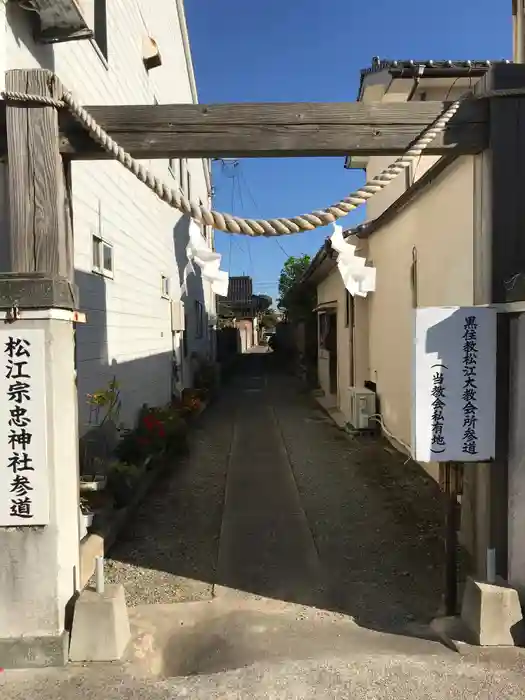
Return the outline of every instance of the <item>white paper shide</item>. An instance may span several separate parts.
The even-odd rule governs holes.
[[[366,261],[363,257],[356,255],[356,246],[351,244],[344,237],[343,230],[341,226],[334,224],[334,232],[330,238],[330,242],[333,250],[337,252],[337,266],[342,278],[345,287],[352,296],[357,296],[366,297],[369,292],[374,292],[376,283],[376,270],[374,267],[366,266]]]
[[[413,400],[413,432],[412,451],[414,459],[421,462],[468,461],[485,461],[494,458],[495,442],[496,348],[496,310],[484,307],[431,307],[415,309]]]
[[[0,390],[0,460],[0,526],[40,526],[49,524],[49,485],[48,481],[45,379],[45,330],[17,328],[16,323],[2,329],[0,336],[2,379]]]
[[[182,292],[187,294],[187,278],[189,274],[196,272],[193,263],[197,264],[201,270],[202,278],[210,282],[213,293],[219,296],[227,296],[228,292],[229,276],[227,272],[220,269],[221,255],[212,250],[207,244],[202,235],[200,227],[196,221],[192,219],[189,225],[189,239],[186,251],[188,262],[184,271],[184,279]]]

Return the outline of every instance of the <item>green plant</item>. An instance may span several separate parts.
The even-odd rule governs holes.
[[[124,463],[137,465],[142,464],[149,455],[148,447],[137,429],[128,430],[122,431],[120,439],[115,450],[115,457],[119,460]]]
[[[168,406],[165,410],[161,419],[165,427],[166,452],[171,455],[185,453],[188,448],[188,425],[180,410]]]
[[[194,385],[196,389],[200,389],[209,390],[215,387],[217,380],[217,369],[214,363],[213,363],[206,358],[199,358],[197,370],[194,376]]]
[[[310,256],[306,254],[300,257],[290,256],[285,262],[279,278],[278,289],[279,294],[278,305],[279,308],[286,308],[286,298],[301,278],[310,264],[311,260]]]
[[[89,514],[92,512],[91,507],[88,501],[85,497],[80,497],[80,509],[82,514],[85,515]]]
[[[160,408],[149,409],[149,413],[144,416],[142,420],[142,425],[148,429],[147,435],[156,445],[161,444],[163,451],[169,454],[173,454],[184,452],[187,447],[187,433],[188,427],[184,415],[184,406],[168,405]]]
[[[112,420],[116,425],[119,416],[121,407],[120,390],[116,377],[114,376],[105,389],[87,395],[87,402],[90,407],[89,422],[91,425],[93,421],[100,427],[108,420]],[[100,413],[103,412],[102,420],[100,420]]]
[[[116,460],[113,460],[108,466],[108,474],[111,476],[117,476],[131,482],[137,479],[141,475],[142,471],[137,465]]]
[[[131,500],[135,491],[135,487],[143,471],[136,465],[115,460],[109,465],[108,474],[108,486],[113,495],[117,508],[127,505]]]

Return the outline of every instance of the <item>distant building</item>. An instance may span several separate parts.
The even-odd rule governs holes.
[[[224,320],[229,320],[239,330],[239,351],[244,353],[259,342],[259,315],[270,307],[271,301],[267,296],[253,294],[253,279],[248,276],[235,276],[229,278],[228,297],[218,300],[218,317]]]

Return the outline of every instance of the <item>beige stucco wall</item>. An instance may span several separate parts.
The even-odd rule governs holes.
[[[317,287],[317,301],[318,305],[326,304],[335,302],[337,306],[337,346],[338,368],[338,382],[337,405],[343,411],[350,379],[350,324],[346,326],[346,292],[338,269],[334,268],[327,277]],[[330,393],[329,360],[328,351],[319,349],[318,358],[318,369],[319,383],[327,397]]]
[[[376,218],[381,214],[413,184],[419,179],[439,160],[439,156],[422,155],[404,171],[383,190],[375,194],[366,204],[367,216],[368,221]],[[446,80],[442,81],[435,81],[434,85],[426,85],[414,99],[422,99],[424,92],[426,101],[452,101],[457,99],[465,92],[465,86],[460,84],[456,85]],[[395,161],[395,157],[391,155],[374,156],[369,159],[366,171],[367,180],[371,179],[377,175]],[[387,93],[383,100],[385,102],[405,102],[407,95],[404,91],[397,95],[393,94],[394,90]]]
[[[369,220],[375,219],[379,216],[413,184],[418,180],[439,160],[439,156],[422,156],[414,162],[411,166],[401,173],[384,189],[373,196],[366,204],[367,218]],[[366,171],[367,181],[379,174],[393,162],[394,158],[391,156],[375,156],[370,159]]]
[[[413,249],[417,250],[418,306],[467,305],[473,303],[473,158],[464,156],[452,165],[390,222],[371,235],[369,241],[369,259],[377,269],[377,284],[375,293],[369,295],[369,379],[376,382],[385,426],[401,444],[411,445],[411,411],[413,307],[411,272]]]

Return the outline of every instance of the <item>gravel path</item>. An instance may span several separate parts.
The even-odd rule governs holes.
[[[244,357],[244,369],[223,392],[223,396],[206,411],[192,437],[191,454],[182,465],[175,466],[140,507],[133,526],[111,552],[107,564],[108,581],[124,583],[129,604],[183,601],[212,598],[215,584],[239,583],[238,587],[260,595],[285,590],[287,600],[304,601],[307,587],[317,587],[320,571],[323,607],[352,615],[360,625],[375,629],[394,630],[413,620],[425,622],[435,614],[442,598],[442,546],[440,538],[440,509],[436,486],[420,470],[391,452],[381,440],[350,440],[330,422],[309,396],[302,394],[295,381],[272,370],[270,357]],[[293,576],[291,561],[304,568],[305,576]]]
[[[395,452],[382,440],[367,438],[352,438],[339,430],[317,405],[293,389],[293,381],[284,378],[270,383],[272,401],[300,495],[324,569],[329,590],[328,607],[350,615],[362,626],[380,630],[403,628],[412,621],[427,622],[436,615],[440,606],[443,583],[443,554],[441,512],[438,487],[420,468]]]
[[[234,419],[234,405],[225,397],[219,405],[214,405],[204,413],[191,433],[190,456],[181,462],[176,462],[139,507],[134,520],[111,551],[106,563],[106,575],[108,583],[124,583],[128,606],[149,603],[167,603],[211,598],[215,579],[227,468],[230,452]]]

